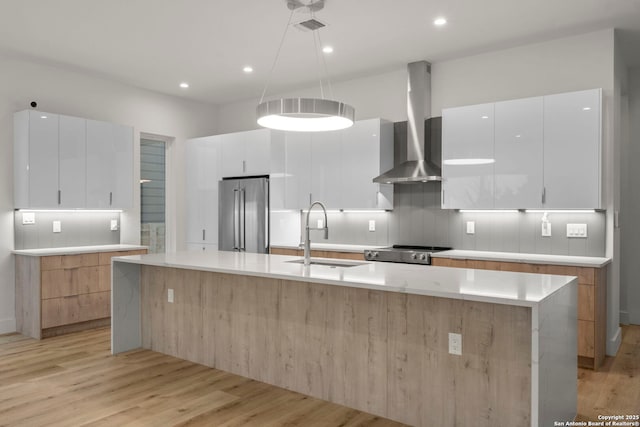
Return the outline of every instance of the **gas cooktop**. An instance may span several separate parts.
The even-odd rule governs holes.
[[[431,253],[449,250],[453,249],[449,247],[429,246],[401,245],[394,245],[390,247],[373,250],[365,250],[364,253],[365,259],[369,261],[378,261],[403,263],[422,264],[427,265],[431,264]]]

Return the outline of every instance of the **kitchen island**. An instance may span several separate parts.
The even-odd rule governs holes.
[[[507,426],[518,425],[542,426],[573,419],[576,412],[577,380],[576,353],[577,279],[573,277],[398,264],[361,262],[354,266],[313,265],[306,267],[294,262],[299,257],[227,252],[181,252],[114,258],[112,265],[112,350],[114,354],[143,347],[413,425]],[[461,334],[461,354],[450,354],[450,333]]]

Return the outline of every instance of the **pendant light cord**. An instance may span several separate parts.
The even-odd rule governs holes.
[[[325,56],[320,54],[320,50],[322,45],[320,34],[320,29],[314,31],[314,41],[316,53],[316,58],[320,57],[321,58],[326,78],[326,82],[330,99],[334,99],[333,94],[331,83],[329,77],[328,69]],[[322,80],[319,76],[322,99],[324,99],[324,94],[323,89]],[[312,10],[311,16],[315,19],[315,14]],[[317,34],[317,43],[316,40],[316,32]],[[320,77],[320,69],[318,73]]]
[[[272,78],[276,65],[284,43],[288,30],[290,26],[295,9],[292,9],[284,31],[275,57],[271,68],[261,97],[259,103],[260,104],[262,103],[266,94],[267,90]]]

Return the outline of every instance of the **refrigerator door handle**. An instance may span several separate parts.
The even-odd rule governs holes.
[[[240,227],[239,220],[239,198],[240,198],[238,189],[234,189],[234,195],[233,218],[233,250],[239,250],[239,235],[238,237],[239,231],[239,225]]]
[[[241,222],[240,233],[241,231],[240,239],[241,245],[240,249],[243,251],[246,251],[246,235],[245,231],[246,219],[246,193],[244,188],[240,190],[241,200],[242,206],[241,204],[241,209],[242,209],[240,218]]]

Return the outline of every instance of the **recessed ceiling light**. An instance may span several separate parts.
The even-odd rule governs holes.
[[[591,110],[591,107],[584,107],[583,109],[584,111],[588,111]]]
[[[322,51],[325,53],[330,54],[328,53],[333,53],[334,50],[332,46],[326,46],[324,47],[323,47]]]
[[[243,68],[243,72],[248,73],[252,73],[254,71],[252,67],[250,66],[246,66]]]
[[[485,115],[481,116],[482,119],[488,119],[489,117]]]
[[[179,86],[184,89],[189,88],[189,84],[185,82],[181,82]]]
[[[40,118],[45,119],[47,119],[47,116],[45,115],[41,115]]]
[[[446,18],[442,17],[439,17],[433,21],[434,25],[438,26],[442,26],[446,24],[447,22]]]

